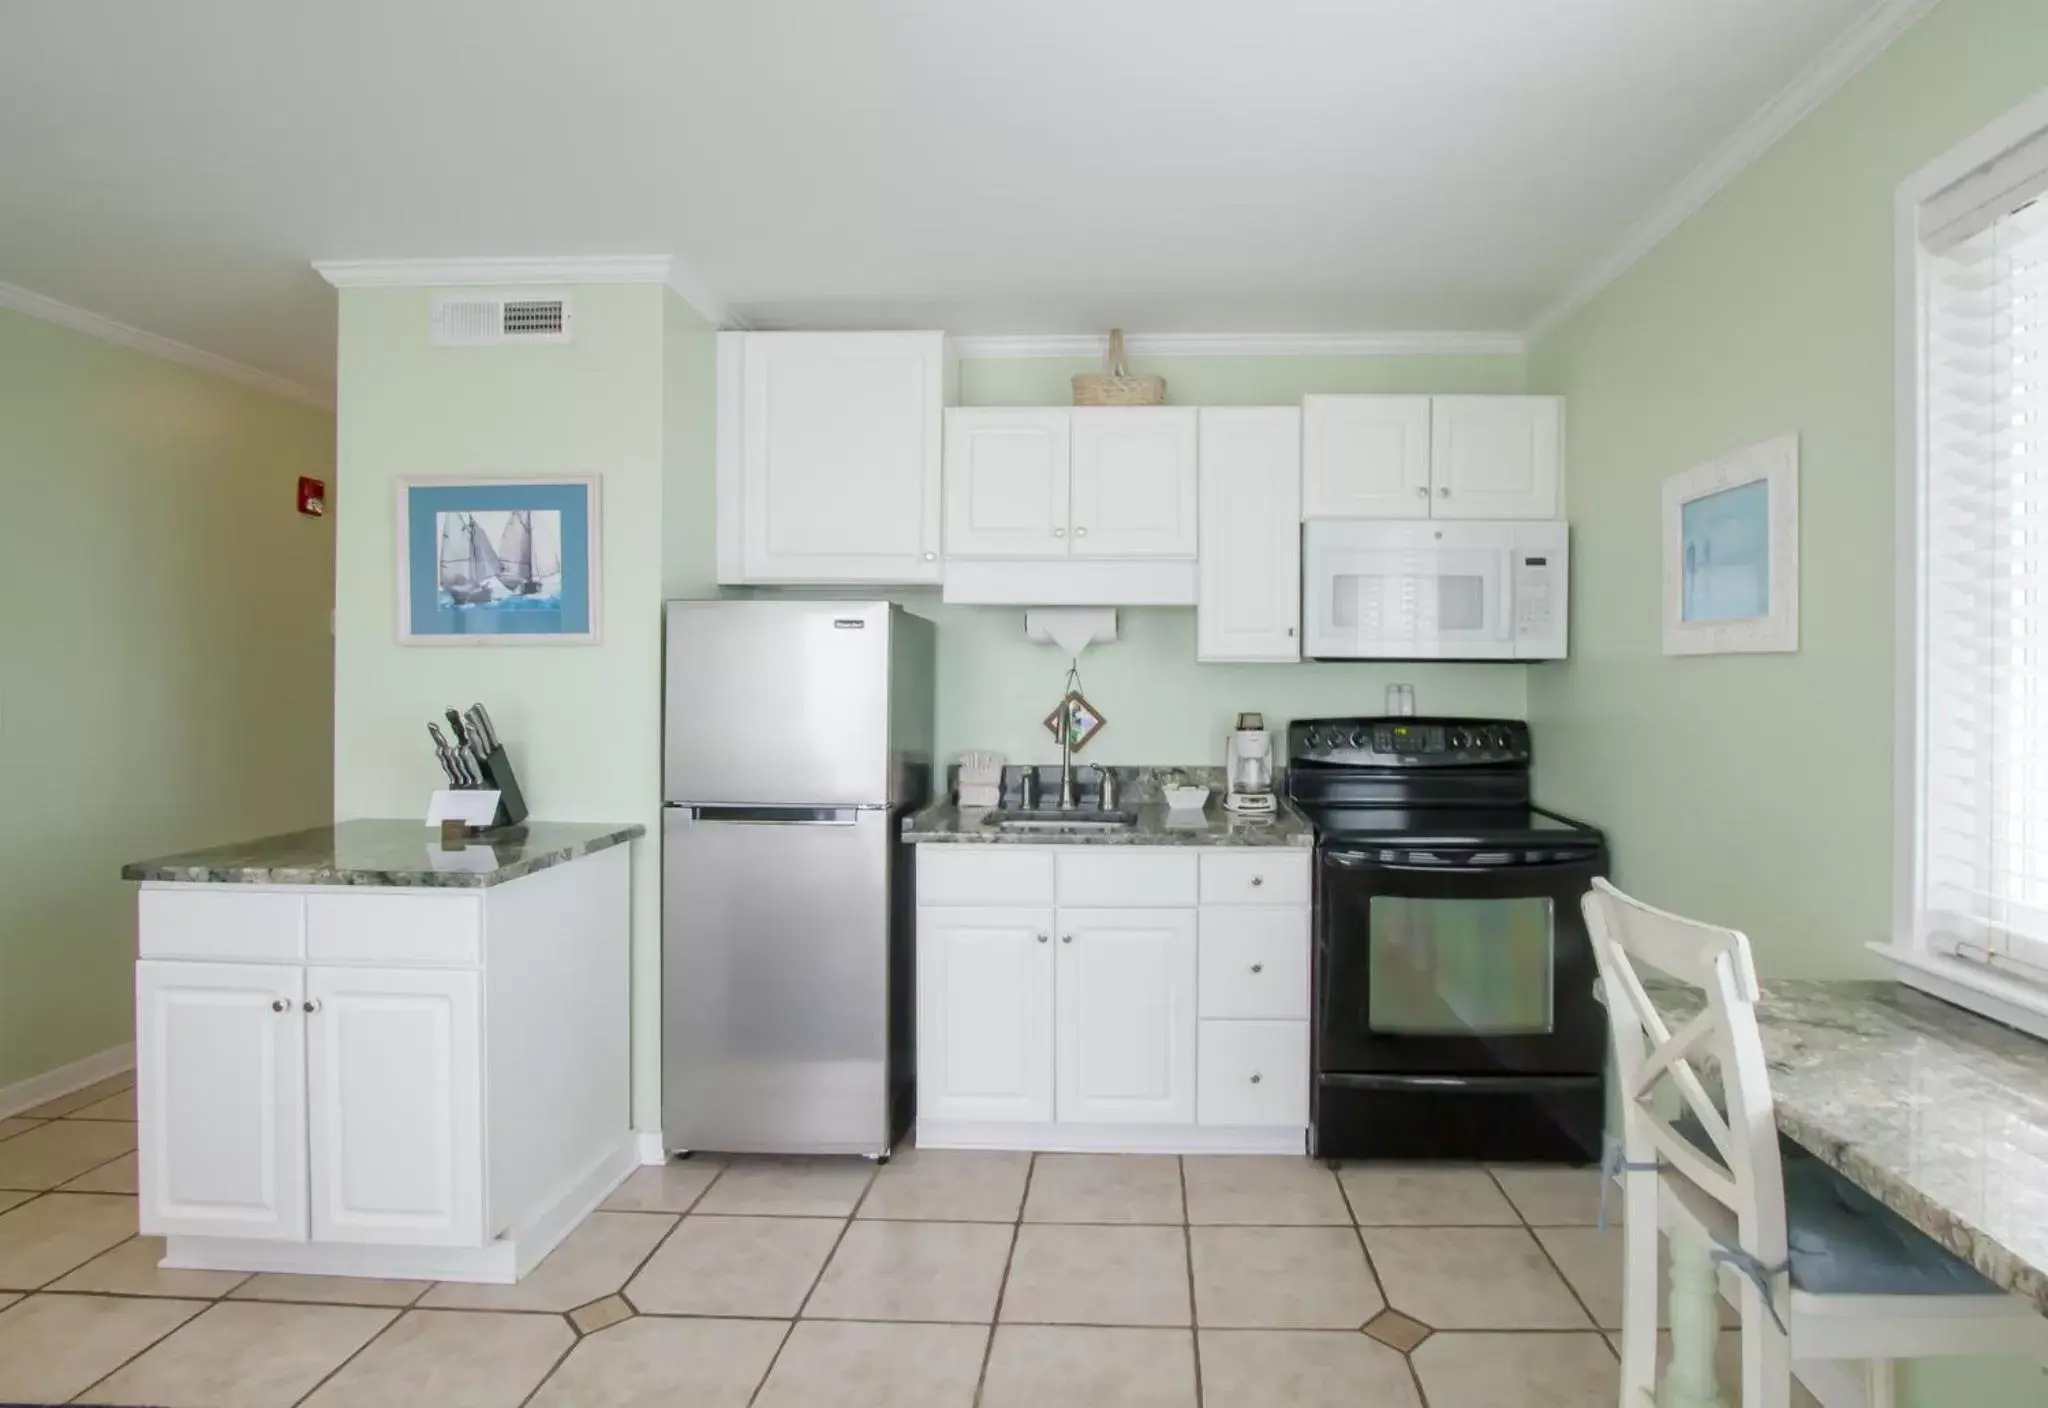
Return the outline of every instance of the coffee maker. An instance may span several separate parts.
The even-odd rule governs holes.
[[[1239,713],[1236,727],[1226,740],[1226,809],[1237,813],[1254,815],[1274,813],[1276,805],[1274,792],[1270,734],[1266,731],[1261,713]]]

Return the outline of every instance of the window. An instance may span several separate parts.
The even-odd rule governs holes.
[[[2048,115],[2037,102],[1901,188],[1900,235],[1912,317],[1902,363],[1904,469],[1901,542],[1908,550],[1900,643],[1906,701],[1900,713],[1903,831],[1899,927],[1894,952],[1925,987],[2036,1029],[2048,1018],[2048,129]]]

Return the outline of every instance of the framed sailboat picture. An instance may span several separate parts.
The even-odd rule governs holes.
[[[401,644],[593,643],[599,639],[600,564],[598,546],[598,483],[595,475],[541,479],[413,478],[398,481],[398,631]]]

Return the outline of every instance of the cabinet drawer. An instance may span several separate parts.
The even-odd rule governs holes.
[[[1208,850],[1201,854],[1200,895],[1203,904],[1272,904],[1305,905],[1310,902],[1309,851],[1266,848]]]
[[[1309,1118],[1309,1039],[1307,1022],[1206,1020],[1199,1024],[1197,1121],[1203,1125],[1236,1126],[1305,1126]]]
[[[139,900],[138,953],[143,958],[298,962],[303,958],[304,903],[301,895],[254,891],[167,888],[142,890]]]
[[[454,965],[474,965],[481,959],[479,900],[473,896],[356,894],[307,896],[307,959],[313,962]]]
[[[1309,1012],[1310,915],[1307,908],[1292,906],[1211,906],[1201,910],[1199,932],[1199,1009],[1201,1017],[1306,1020]]]
[[[1054,860],[1049,850],[1006,846],[926,844],[916,848],[917,896],[920,905],[984,907],[1018,905],[1048,906],[1054,899]]]
[[[1198,878],[1194,852],[1185,850],[1157,849],[1134,850],[1117,847],[1071,847],[1057,851],[1059,906],[1116,907],[1192,906],[1196,900]]]

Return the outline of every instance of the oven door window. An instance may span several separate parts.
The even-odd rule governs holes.
[[[1374,895],[1368,905],[1367,1027],[1375,1034],[1485,1037],[1543,1035],[1554,1030],[1554,902],[1548,895],[1479,899]]]

